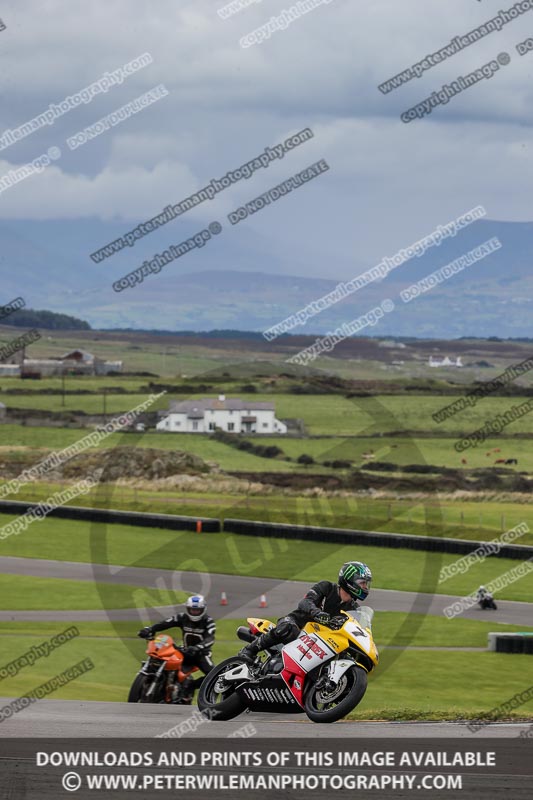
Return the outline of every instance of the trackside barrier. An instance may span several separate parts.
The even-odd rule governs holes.
[[[515,632],[511,633],[505,632],[490,632],[488,635],[488,650],[495,652],[513,653],[524,654],[529,654],[533,655],[533,633],[523,632]]]
[[[200,522],[202,532],[220,532],[221,528],[220,520],[212,518],[206,518],[137,512],[70,506],[61,506],[52,510],[47,516],[95,522],[128,524],[133,526],[150,527],[175,530],[188,530],[196,532]],[[0,501],[0,513],[21,515],[31,508],[35,508],[39,504],[19,501]]]
[[[62,506],[52,510],[47,516],[95,522],[125,524],[143,527],[153,527],[165,529],[197,531],[199,521],[203,533],[227,532],[236,534],[327,542],[343,544],[366,545],[449,553],[465,555],[482,546],[483,542],[437,537],[427,537],[404,534],[270,523],[237,519],[224,519],[222,524],[219,519],[195,517],[70,506]],[[489,556],[521,560],[526,560],[533,557],[533,547],[512,544],[502,546],[499,551]],[[0,514],[20,515],[39,504],[19,501],[0,501]]]
[[[345,544],[365,545],[400,548],[460,554],[469,554],[483,543],[468,540],[379,532],[291,525],[250,521],[238,519],[224,519],[224,531],[237,534],[298,539]],[[526,560],[533,556],[533,547],[516,545],[504,545],[495,556],[515,559]]]

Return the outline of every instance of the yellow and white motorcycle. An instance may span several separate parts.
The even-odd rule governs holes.
[[[198,699],[199,710],[209,709],[212,720],[230,720],[246,710],[277,713],[305,713],[314,722],[334,722],[343,718],[359,704],[367,689],[367,674],[377,666],[379,658],[371,627],[374,610],[365,606],[354,611],[342,612],[342,617],[336,617],[332,628],[312,621],[306,624],[297,639],[285,645],[278,645],[258,655],[252,666],[237,655],[218,664],[203,680]],[[274,626],[269,620],[248,618],[248,628],[241,626],[237,631],[238,638],[249,642]]]

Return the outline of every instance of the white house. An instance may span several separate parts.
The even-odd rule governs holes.
[[[275,407],[273,403],[227,398],[220,394],[218,398],[204,398],[197,400],[171,401],[168,411],[156,426],[157,430],[169,432],[196,433],[212,433],[217,428],[227,432],[240,433],[283,434],[287,433],[287,426],[275,417]]]
[[[454,363],[447,355],[441,360],[431,355],[430,355],[428,363],[429,366],[434,368],[439,367],[463,367],[461,356],[458,356]]]

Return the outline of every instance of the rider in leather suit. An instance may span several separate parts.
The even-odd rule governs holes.
[[[196,665],[206,675],[214,666],[211,656],[211,651],[215,638],[216,625],[214,619],[208,615],[205,599],[202,595],[193,595],[186,601],[184,613],[178,613],[169,618],[151,626],[147,626],[137,633],[142,638],[149,638],[155,633],[173,627],[180,627],[183,632],[183,646],[178,648],[184,653],[183,669],[187,671]],[[198,688],[203,680],[203,677],[195,680],[191,679],[190,687],[192,691]]]
[[[326,626],[344,610],[353,610],[357,608],[356,600],[365,600],[369,593],[372,576],[369,567],[361,562],[346,562],[340,569],[338,583],[323,580],[312,586],[298,605],[298,608],[279,620],[274,628],[258,637],[239,652],[239,656],[249,663],[253,662],[259,652],[278,644],[286,644],[299,636],[301,628],[309,621],[315,621]],[[332,628],[337,626],[332,622]]]

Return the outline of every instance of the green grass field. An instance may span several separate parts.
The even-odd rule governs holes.
[[[277,418],[297,418],[303,420],[310,435],[359,436],[389,433],[393,431],[420,431],[450,435],[471,433],[488,420],[518,404],[524,402],[525,398],[486,397],[473,408],[464,410],[451,419],[439,424],[433,421],[432,414],[455,400],[459,396],[387,395],[347,398],[340,395],[302,395],[267,393],[246,394],[236,391],[238,397],[252,401],[269,401],[274,403]],[[87,395],[66,395],[64,407],[61,396],[35,392],[30,395],[10,395],[0,391],[0,400],[8,406],[28,409],[33,408],[53,411],[80,410],[89,413],[103,413],[103,394]],[[146,399],[146,394],[123,395],[107,393],[107,414],[130,410]],[[505,428],[507,435],[533,432],[532,415],[526,415]],[[218,394],[212,392],[187,395],[174,395],[170,392],[152,405],[152,410],[166,409],[170,400],[200,397]],[[107,385],[117,385],[117,379],[108,379]]]
[[[438,658],[435,651],[394,651],[383,649],[379,666],[370,678],[367,694],[351,717],[358,718],[405,719],[414,718],[439,719],[470,718],[485,714],[503,701],[530,686],[533,680],[533,658],[492,653],[438,651]],[[39,685],[80,660],[91,657],[96,669],[54,692],[53,699],[71,699],[124,701],[145,649],[144,643],[134,637],[138,626],[128,623],[75,623],[80,635],[17,674],[0,682],[1,691],[4,696],[16,697]],[[62,623],[39,623],[39,636],[32,623],[0,623],[0,665],[6,664],[69,626]],[[458,641],[473,641],[484,647],[486,643],[486,623],[453,620],[454,633],[437,623],[431,631],[430,621],[423,623],[411,644],[419,646],[431,642],[435,646],[457,645]],[[241,620],[225,620],[218,623],[214,660],[218,662],[235,653],[240,644],[234,632]],[[392,613],[375,614],[374,632],[379,648],[387,637],[400,628],[405,616]],[[533,701],[512,712],[512,717],[533,719]]]
[[[414,495],[412,500],[362,496],[330,497],[306,497],[271,493],[252,495],[211,493],[162,487],[156,492],[129,486],[107,484],[73,499],[71,505],[184,515],[255,520],[293,524],[399,533],[437,537],[442,536],[477,541],[490,541],[522,522],[527,522],[531,532],[523,535],[517,543],[525,545],[533,545],[533,505],[524,502],[499,502],[492,499],[482,502],[471,499],[440,499],[436,496]],[[34,502],[45,501],[64,487],[58,484],[33,483],[26,486],[16,494],[9,495],[9,499]],[[0,526],[9,520],[0,515]]]
[[[97,376],[85,375],[70,375],[66,374],[64,382],[65,392],[80,390],[84,391],[100,393],[105,390],[112,394],[123,391],[132,392],[138,392],[141,386],[146,386],[151,379],[147,377],[134,377],[126,375]],[[44,377],[36,381],[28,380],[22,380],[18,377],[11,377],[1,376],[1,391],[8,397],[18,397],[20,392],[35,394],[45,391],[51,391],[61,395],[63,391],[63,381],[61,377]]]
[[[487,647],[487,634],[495,629],[511,632],[518,631],[533,632],[533,627],[464,619],[457,617],[451,620],[441,617],[394,612],[377,611],[373,619],[373,631],[378,648],[389,647]],[[37,632],[35,622],[0,622],[0,662],[4,663],[12,649],[16,656],[27,636],[40,637],[40,642],[64,630],[71,623],[44,621],[39,621]],[[75,622],[81,637],[88,640],[106,638],[135,642],[134,649],[142,651],[143,644],[136,635],[140,625],[135,622]],[[237,626],[247,624],[245,619],[230,619],[218,616],[224,611],[216,606],[208,609],[216,621],[217,627],[215,650],[216,660],[220,661],[232,654],[242,641],[236,636]],[[166,631],[178,641],[181,634],[178,628]],[[7,636],[13,639],[6,645]]]
[[[371,564],[375,587],[464,596],[518,565],[520,561],[490,558],[448,581],[439,583],[439,571],[458,557],[417,551],[249,537],[226,534],[202,534],[48,519],[33,525],[23,534],[0,540],[0,555],[203,571],[313,581],[336,574],[341,561],[357,558]],[[533,472],[533,450],[520,434],[531,433],[533,417],[526,416],[480,446],[460,455],[452,448],[456,437],[472,431],[525,398],[488,398],[439,426],[430,415],[456,398],[452,397],[396,395],[348,399],[339,395],[243,394],[230,378],[224,390],[230,396],[274,401],[278,418],[302,418],[310,435],[323,438],[260,437],[255,443],[278,445],[293,459],[306,452],[317,461],[347,459],[360,467],[371,450],[375,459],[404,465],[418,463],[469,469],[492,466],[496,458],[518,458],[516,470]],[[481,716],[533,683],[533,658],[484,652],[418,651],[409,647],[486,647],[487,634],[495,623],[381,612],[374,619],[374,632],[382,654],[379,669],[371,676],[368,692],[353,718],[448,719]],[[392,497],[309,497],[274,494],[224,495],[216,493],[110,486],[74,500],[74,504],[219,517],[235,517],[311,525],[449,536],[488,541],[520,522],[528,521],[531,531],[516,543],[533,545],[533,505],[484,492],[483,503],[462,498]],[[83,658],[91,657],[97,668],[57,692],[53,697],[124,701],[144,651],[144,644],[134,637],[139,624],[78,623],[82,635],[2,684],[3,695],[18,696]],[[0,575],[0,607],[7,609],[90,609],[159,606],[185,599],[174,592],[123,585]],[[71,396],[45,395],[37,390],[60,387],[58,378],[33,383],[7,379],[1,381],[0,400],[10,407],[102,413],[102,386],[110,387],[106,401],[108,416],[133,408],[148,396],[139,390],[149,379],[111,377],[104,379],[66,377],[66,388],[89,388],[99,394]],[[332,473],[319,464],[306,468],[284,460],[259,458],[202,436],[147,433],[113,435],[101,447],[129,446],[184,450],[214,462],[226,471],[287,471]],[[33,458],[78,441],[88,430],[0,425],[1,460],[20,459],[19,447]],[[64,623],[38,623],[14,623],[0,623],[0,663],[6,663],[44,638],[69,627]],[[210,359],[202,349],[171,349],[155,344],[150,351],[154,372],[195,374],[222,364],[227,355]],[[235,636],[236,620],[220,620],[214,657],[219,662],[241,646]],[[533,572],[496,594],[496,599],[532,601]],[[11,499],[46,500],[60,485],[40,483],[29,485]],[[146,353],[134,346],[127,354],[129,368],[146,368]],[[166,409],[170,399],[185,399],[186,395],[170,393],[151,408]],[[516,710],[512,716],[533,718],[533,703]],[[5,388],[32,388],[32,395],[8,395]],[[103,357],[116,357],[112,343],[105,343]],[[422,436],[389,436],[392,432],[421,431]],[[132,395],[113,394],[112,386],[128,388]],[[0,527],[14,518],[1,514]],[[524,630],[524,626],[505,626],[505,630]]]
[[[354,467],[361,467],[373,460],[391,462],[401,466],[411,464],[427,464],[442,467],[460,469],[480,469],[494,466],[496,459],[505,458],[516,458],[519,465],[509,467],[510,470],[533,472],[533,448],[530,440],[511,437],[504,438],[494,437],[483,444],[462,454],[456,452],[454,448],[455,438],[419,437],[340,437],[335,436],[327,438],[297,439],[289,439],[282,437],[266,437],[261,439],[261,443],[280,446],[288,456],[296,458],[304,452],[321,462],[326,460],[345,459],[353,461]],[[374,459],[364,458],[365,453],[373,453]],[[501,452],[493,452],[497,448]]]
[[[150,589],[145,590],[135,586],[103,584],[96,582],[46,578],[18,575],[0,574],[0,607],[5,610],[52,610],[111,609],[136,607],[136,601],[143,605],[151,597],[155,606],[175,604],[177,593],[182,601],[186,599],[186,594],[164,590]],[[101,601],[105,597],[105,604]]]
[[[525,656],[512,657],[505,654],[438,651],[438,657],[434,651],[420,652],[406,650],[387,668],[388,655],[387,651],[378,668],[369,678],[368,690],[360,705],[349,716],[353,719],[363,718],[410,719],[450,719],[483,716],[533,685],[533,660]],[[529,701],[510,715],[495,711],[494,719],[511,716],[529,719],[533,719],[533,701]]]
[[[116,360],[123,360],[125,371],[149,371],[157,375],[189,375],[203,374],[215,369],[219,369],[227,363],[237,362],[245,360],[236,348],[235,353],[221,351],[220,355],[213,355],[213,348],[179,343],[163,343],[156,338],[151,341],[134,342],[128,333],[115,335],[109,338],[97,331],[87,331],[83,333],[72,331],[57,332],[48,329],[45,336],[31,345],[27,355],[32,358],[42,358],[59,357],[66,352],[76,349],[86,350],[103,359]],[[11,330],[3,329],[0,339],[0,344],[6,344],[20,334],[20,329],[12,328]]]
[[[134,566],[201,571],[300,580],[312,582],[337,574],[339,563],[355,558],[367,562],[373,570],[375,587],[379,588],[459,595],[466,595],[518,565],[519,561],[491,557],[476,564],[466,573],[438,584],[440,568],[456,560],[455,556],[429,552],[361,546],[354,547],[296,540],[269,539],[227,534],[201,534],[154,529],[146,530],[129,526],[93,524],[75,521],[47,519],[34,524],[20,536],[11,536],[0,542],[0,556],[16,556]],[[533,594],[533,573],[529,572],[496,595],[502,599],[530,601]],[[104,587],[106,598],[108,588]]]
[[[222,469],[230,471],[319,471],[329,473],[330,470],[321,466],[321,462],[339,459],[352,461],[355,467],[361,467],[372,461],[388,461],[399,465],[424,464],[457,469],[476,469],[492,467],[499,458],[516,458],[519,464],[508,468],[514,471],[533,472],[533,450],[530,440],[517,437],[494,437],[462,454],[455,451],[453,437],[409,437],[334,436],[322,438],[256,437],[253,443],[279,446],[287,456],[295,460],[304,453],[312,456],[318,464],[305,467],[276,459],[261,458],[233,448],[202,435],[186,434],[170,434],[149,432],[144,434],[113,434],[99,443],[99,449],[120,446],[148,447],[164,450],[183,450],[219,464]],[[87,434],[88,430],[4,425],[0,427],[0,443],[15,448],[61,449],[77,441]],[[373,460],[364,456],[372,452]]]
[[[13,396],[0,393],[0,401],[9,407],[24,409],[39,409],[52,412],[71,411],[81,411],[87,414],[104,414],[104,394],[88,395],[67,395],[63,406],[62,396],[42,394]],[[105,408],[108,415],[129,411],[133,409],[148,399],[149,394],[132,394],[126,395],[108,393],[105,398]],[[154,402],[150,409],[152,411],[167,407],[167,403],[164,397]]]
[[[278,368],[274,372],[282,372],[288,370],[286,347],[268,346],[263,340],[243,339],[201,339],[189,337],[159,336],[116,331],[109,333],[96,330],[82,331],[43,330],[43,337],[29,348],[30,357],[58,357],[67,351],[77,348],[89,351],[103,359],[122,359],[126,370],[149,371],[168,376],[204,374],[213,369],[251,377],[260,372],[266,359]],[[326,356],[316,360],[312,369],[323,370],[327,374],[340,374],[352,379],[355,371],[359,379],[376,380],[376,375],[389,381],[401,381],[412,377],[427,378],[429,372],[432,379],[462,382],[474,377],[486,380],[494,377],[511,362],[517,362],[529,355],[529,345],[525,343],[507,342],[503,344],[474,341],[469,342],[469,355],[465,360],[466,366],[461,370],[437,369],[427,370],[427,348],[409,347],[400,357],[406,361],[403,366],[384,365],[385,351],[375,348],[369,350],[363,341],[363,352],[358,348],[351,348],[351,358]],[[227,328],[230,321],[224,309],[213,309],[208,325],[221,329]],[[192,323],[203,317],[203,310],[187,302],[184,324]],[[3,345],[20,333],[20,329],[3,327],[0,336]],[[480,369],[467,363],[480,357],[489,360],[493,367]],[[305,328],[295,332],[305,334]]]
[[[313,472],[330,473],[331,470],[320,465],[308,467],[283,460],[262,458],[250,453],[244,452],[206,436],[187,434],[150,433],[144,434],[130,433],[120,434],[116,433],[109,436],[101,441],[97,449],[110,449],[120,446],[151,448],[173,451],[177,450],[196,455],[207,461],[216,462],[224,471],[242,471],[261,472],[265,471],[284,472]],[[61,429],[7,425],[0,427],[0,445],[9,443],[9,448],[34,448],[43,449],[42,459],[48,454],[44,449],[61,449],[83,438],[89,432],[85,430]],[[20,455],[24,458],[24,451],[12,451],[11,456]],[[298,455],[306,451],[305,443],[302,443]],[[35,453],[28,452],[35,460]],[[11,454],[5,453],[4,459]],[[284,442],[279,442],[282,447]]]
[[[488,398],[476,409],[469,409],[470,421],[463,420],[465,412],[438,426],[431,418],[431,413],[441,407],[443,398],[418,396],[385,396],[352,400],[337,396],[257,395],[263,400],[275,400],[278,416],[303,418],[310,434],[331,437],[316,439],[296,439],[284,436],[256,438],[257,443],[274,444],[282,448],[287,456],[295,459],[304,452],[318,460],[350,459],[359,467],[369,460],[363,454],[373,452],[374,460],[391,461],[400,465],[422,463],[451,468],[484,468],[493,466],[497,458],[517,458],[517,470],[533,471],[533,450],[526,439],[521,439],[520,434],[533,432],[530,416],[526,416],[506,428],[501,435],[491,437],[479,446],[460,453],[455,452],[454,443],[461,434],[467,434],[484,424],[486,420],[524,399]],[[145,434],[112,435],[101,443],[99,447],[113,447],[121,444],[162,449],[182,449],[218,463],[226,470],[291,470],[299,467],[274,459],[256,458],[202,435],[168,434],[150,432]],[[16,425],[0,426],[0,443],[16,447],[62,448],[81,438],[88,431]],[[57,411],[82,411],[101,414],[103,410],[103,395],[85,396],[68,396],[64,408],[58,395],[35,395],[14,397],[0,394],[0,399],[9,406]],[[146,398],[144,394],[126,395],[107,395],[107,416],[132,409]],[[388,431],[423,431],[424,436],[387,436]],[[168,398],[162,398],[153,405],[152,410],[167,408]]]

